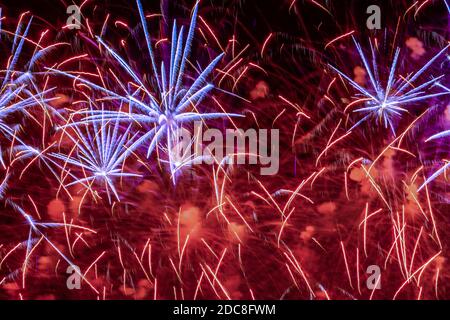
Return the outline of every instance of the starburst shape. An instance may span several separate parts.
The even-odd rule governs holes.
[[[370,41],[372,61],[371,65],[368,58],[364,53],[359,43],[353,38],[356,47],[362,62],[369,78],[369,88],[365,88],[357,83],[344,73],[333,66],[329,65],[332,69],[349,82],[352,87],[358,91],[358,101],[364,101],[366,105],[353,111],[362,114],[364,116],[353,125],[350,131],[364,122],[372,118],[376,119],[378,123],[383,124],[385,128],[389,128],[395,137],[395,118],[401,118],[407,111],[410,104],[422,101],[436,97],[449,94],[446,90],[435,93],[430,93],[429,90],[434,86],[438,85],[440,80],[446,75],[444,74],[421,83],[418,82],[419,77],[425,73],[433,63],[437,59],[448,49],[450,45],[448,45],[439,52],[432,58],[421,68],[416,72],[404,77],[397,75],[397,66],[401,49],[397,48],[388,75],[387,80],[383,83],[381,80],[380,68],[378,65],[374,47]]]
[[[120,198],[114,182],[119,178],[136,177],[141,177],[141,175],[124,171],[124,161],[129,157],[132,152],[131,144],[135,141],[137,133],[132,135],[130,131],[131,124],[122,132],[120,122],[118,118],[114,120],[103,118],[99,121],[95,121],[91,123],[73,125],[69,128],[65,127],[64,132],[75,145],[68,154],[62,153],[51,153],[51,157],[64,161],[64,165],[58,165],[74,179],[70,183],[64,184],[64,188],[77,184],[84,186],[87,190],[91,190],[93,184],[104,185],[110,204],[112,199],[111,192],[119,202]],[[79,174],[83,174],[83,177],[78,176],[71,171],[67,166],[73,167]]]
[[[177,130],[193,122],[214,119],[241,116],[233,113],[219,112],[204,113],[198,110],[201,103],[215,87],[207,81],[215,67],[222,58],[223,53],[214,59],[188,84],[186,71],[193,41],[198,9],[198,3],[194,7],[189,29],[185,39],[183,25],[178,31],[176,20],[173,25],[170,58],[169,62],[162,61],[158,69],[144,13],[141,3],[137,0],[137,5],[146,42],[150,63],[156,84],[148,87],[144,81],[123,58],[99,37],[96,38],[99,43],[134,82],[133,90],[123,89],[127,87],[120,82],[118,87],[126,91],[125,94],[112,90],[66,72],[53,69],[50,70],[77,80],[106,95],[109,99],[118,101],[129,105],[129,112],[113,110],[107,111],[103,110],[89,111],[89,115],[77,124],[93,123],[113,118],[132,123],[137,123],[143,128],[148,128],[146,132],[129,147],[134,150],[143,144],[147,145],[147,159],[158,145],[160,147],[163,142],[167,147],[161,148],[167,152],[169,168],[175,184],[175,171],[177,166],[172,153],[173,147],[177,142]]]
[[[19,125],[10,121],[11,115],[19,113],[24,116],[29,108],[39,106],[46,110],[50,107],[48,103],[59,98],[55,97],[48,98],[48,94],[52,92],[55,88],[50,88],[42,91],[37,84],[36,76],[42,74],[42,72],[34,71],[36,65],[55,45],[47,47],[42,47],[37,43],[29,60],[23,66],[19,64],[24,46],[26,42],[34,43],[27,38],[32,24],[33,17],[32,16],[24,26],[25,13],[20,18],[13,36],[10,58],[4,59],[7,61],[5,69],[0,70],[0,132],[3,138],[9,141],[13,139],[22,145],[26,144],[16,136]],[[0,34],[11,34],[13,33],[2,29],[0,23]],[[0,162],[5,168],[5,164],[2,157],[0,156]],[[1,145],[0,147],[0,154],[1,156]]]

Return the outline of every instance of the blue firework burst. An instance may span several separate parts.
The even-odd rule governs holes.
[[[113,120],[105,115],[98,121],[94,121],[90,123],[73,125],[69,128],[65,127],[65,133],[74,144],[74,151],[67,154],[59,153],[51,153],[52,157],[63,161],[65,165],[58,165],[62,168],[70,175],[73,180],[63,186],[66,188],[76,184],[80,184],[90,190],[94,183],[102,185],[106,188],[108,200],[111,204],[111,192],[118,201],[121,201],[114,183],[118,178],[133,177],[140,177],[139,174],[125,172],[123,166],[124,162],[132,152],[132,145],[135,140],[137,133],[133,135],[130,133],[131,125],[129,125],[122,133],[119,118]],[[67,167],[68,165],[76,169],[78,175],[72,173]],[[83,173],[83,177],[79,176]],[[70,129],[73,130],[71,134]]]
[[[42,47],[38,45],[34,48],[32,56],[24,66],[19,66],[19,61],[31,26],[33,18],[31,17],[25,27],[22,22],[23,14],[14,33],[10,56],[7,62],[6,68],[0,71],[0,134],[9,141],[13,138],[22,146],[27,146],[24,142],[16,136],[18,125],[7,121],[12,114],[18,113],[25,114],[26,110],[32,107],[39,106],[44,109],[51,108],[47,103],[58,98],[55,97],[48,97],[48,94],[56,88],[41,90],[37,84],[36,77],[43,72],[34,71],[36,63],[50,52],[51,47]],[[0,24],[0,34],[7,33],[11,33],[2,29]],[[0,147],[0,161],[3,166],[5,165],[1,156],[1,145]]]
[[[121,67],[135,82],[134,90],[127,89],[121,82],[119,86],[125,94],[101,86],[63,71],[51,69],[50,70],[77,80],[106,95],[109,99],[118,101],[129,105],[129,112],[96,110],[91,112],[76,124],[94,123],[106,119],[117,119],[131,123],[137,123],[148,131],[138,138],[130,148],[134,149],[144,144],[147,144],[147,158],[151,155],[155,148],[165,142],[170,172],[171,170],[174,184],[176,166],[171,151],[177,139],[176,131],[189,123],[213,119],[236,116],[241,115],[223,112],[204,113],[198,110],[199,105],[213,89],[214,85],[208,82],[209,77],[217,64],[223,58],[223,53],[211,61],[196,77],[191,83],[187,85],[186,72],[187,65],[195,32],[198,4],[194,8],[190,25],[186,38],[184,34],[184,27],[178,28],[175,21],[173,25],[170,60],[168,63],[163,60],[158,67],[152,47],[144,12],[141,3],[137,0],[137,5],[144,34],[152,71],[156,84],[152,87],[147,86],[141,78],[123,58],[98,36],[97,40]]]
[[[375,49],[370,41],[372,60],[370,64],[359,43],[353,38],[357,50],[369,78],[370,88],[364,88],[338,69],[330,65],[332,69],[349,82],[352,87],[358,91],[357,97],[365,101],[366,105],[353,111],[364,115],[350,130],[351,130],[368,120],[374,118],[386,128],[389,128],[395,136],[395,123],[394,119],[400,117],[409,110],[406,110],[410,104],[429,99],[435,97],[450,94],[446,90],[434,93],[430,93],[431,88],[438,85],[440,80],[445,76],[445,74],[435,77],[431,77],[431,79],[421,83],[417,83],[418,78],[426,72],[433,63],[439,57],[448,49],[450,45],[448,45],[439,52],[432,58],[421,68],[416,72],[403,77],[396,74],[400,51],[397,47],[388,76],[387,81],[383,83],[380,79],[379,67],[377,64]]]

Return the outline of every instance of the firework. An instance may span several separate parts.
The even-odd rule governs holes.
[[[81,184],[89,190],[94,182],[104,184],[106,189],[109,202],[111,202],[111,196],[110,191],[112,191],[117,200],[120,200],[113,181],[118,178],[131,177],[138,177],[141,175],[123,172],[123,165],[126,159],[132,152],[132,146],[130,146],[135,139],[136,134],[130,138],[129,136],[131,127],[130,125],[123,133],[119,133],[119,119],[117,119],[111,124],[102,117],[101,122],[94,121],[91,129],[85,125],[83,129],[78,125],[72,127],[75,133],[65,132],[74,144],[76,151],[72,150],[69,155],[57,153],[52,153],[51,156],[56,159],[62,160],[64,164],[60,166],[72,176],[70,169],[66,169],[67,165],[75,166],[86,176],[82,178],[76,178],[75,181],[65,184],[65,188],[69,187],[75,184]]]
[[[89,111],[90,116],[86,117],[81,123],[104,121],[105,116],[109,118],[114,118],[129,122],[135,122],[149,129],[129,148],[134,149],[147,142],[148,146],[146,154],[148,158],[161,141],[166,141],[167,145],[169,168],[175,183],[175,171],[177,167],[174,162],[172,153],[173,145],[177,140],[175,132],[184,125],[198,121],[236,116],[239,115],[223,112],[207,113],[198,111],[200,104],[203,100],[214,87],[207,80],[214,68],[222,58],[223,53],[216,57],[204,70],[199,73],[191,84],[187,85],[185,79],[185,74],[195,30],[198,6],[194,7],[187,37],[184,40],[184,27],[180,28],[178,33],[176,20],[173,25],[169,68],[167,70],[164,61],[160,64],[159,73],[141,2],[137,1],[141,23],[145,38],[154,78],[156,83],[156,88],[147,88],[143,81],[127,62],[122,58],[98,36],[97,40],[123,69],[134,81],[134,90],[126,92],[126,95],[120,94],[103,87],[96,85],[91,82],[57,70],[49,69],[80,81],[109,96],[114,100],[128,103],[130,112],[112,111]],[[123,82],[119,87],[124,88]]]
[[[432,79],[415,85],[415,81],[431,66],[434,61],[447,51],[449,44],[444,48],[431,59],[418,71],[409,75],[405,78],[396,75],[400,49],[397,47],[390,69],[387,82],[383,85],[380,81],[379,67],[377,63],[375,50],[371,41],[370,44],[372,59],[372,67],[358,42],[353,38],[356,47],[362,62],[369,76],[371,88],[365,89],[346,75],[331,65],[330,67],[347,80],[361,95],[355,103],[365,102],[367,106],[353,110],[356,112],[366,114],[363,118],[357,121],[349,130],[352,130],[368,119],[373,118],[379,123],[384,124],[385,128],[389,128],[395,136],[395,125],[394,121],[395,117],[401,117],[403,112],[409,112],[405,108],[413,103],[448,94],[446,91],[435,93],[428,93],[425,91],[438,84],[444,76],[431,77]]]

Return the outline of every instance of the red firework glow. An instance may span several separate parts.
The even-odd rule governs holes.
[[[0,164],[0,298],[8,299],[449,299],[449,198],[447,174],[450,135],[449,28],[450,11],[447,1],[398,1],[372,6],[364,1],[325,1],[299,0],[258,2],[241,0],[217,1],[108,1],[87,0],[73,5],[57,0],[23,5],[19,14],[17,4],[3,3],[1,23]]]

